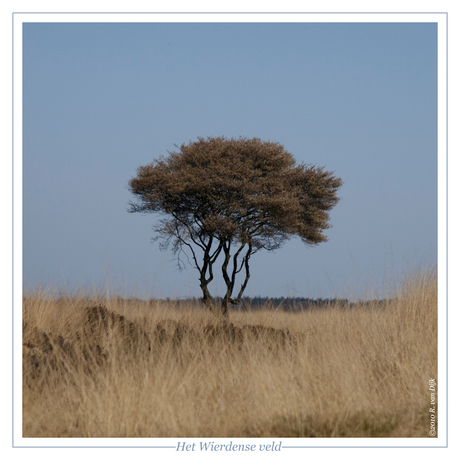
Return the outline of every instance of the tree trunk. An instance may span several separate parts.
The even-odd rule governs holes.
[[[206,285],[201,287],[203,293],[203,297],[201,299],[204,304],[221,322],[228,323],[229,316],[228,311],[228,301],[225,296],[221,304],[220,308],[218,308],[213,301],[212,297],[209,292]]]
[[[222,301],[220,311],[220,320],[226,323],[228,323],[229,319],[228,304],[228,300],[227,296],[225,296]]]
[[[201,284],[200,286],[202,290],[203,294],[202,301],[207,308],[213,313],[217,313],[217,310],[212,298],[207,288],[207,284]]]

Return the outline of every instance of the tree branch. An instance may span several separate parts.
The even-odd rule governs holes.
[[[249,266],[249,259],[252,253],[252,245],[249,241],[248,246],[249,244],[248,250],[244,258],[244,263],[246,270],[246,276],[244,281],[241,287],[237,297],[235,300],[231,300],[233,301],[231,302],[236,304],[240,302],[243,293],[247,285],[248,281],[250,277]]]

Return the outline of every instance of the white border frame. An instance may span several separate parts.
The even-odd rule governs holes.
[[[283,439],[284,449],[291,450],[314,447],[447,447],[447,339],[446,335],[447,329],[447,13],[13,13],[13,232],[13,369],[14,373],[13,404],[13,447],[144,447],[167,448],[167,454],[172,455],[178,442],[185,439],[168,438],[164,439],[148,438],[22,438],[22,352],[21,302],[22,296],[22,25],[29,22],[90,23],[148,22],[152,23],[183,22],[231,22],[235,23],[262,22],[361,23],[404,22],[437,23],[438,27],[438,284],[438,392],[438,438],[321,438]],[[250,438],[239,442],[258,444],[269,441]],[[211,439],[220,443],[230,442],[230,439]],[[190,442],[208,441],[197,438]]]

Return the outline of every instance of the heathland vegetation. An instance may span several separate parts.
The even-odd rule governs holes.
[[[244,311],[231,311],[228,323],[220,321],[204,307],[156,301],[145,302],[84,295],[57,297],[43,289],[23,298],[23,437],[403,437],[426,437],[430,428],[428,380],[437,378],[437,276],[430,271],[405,280],[390,302],[354,304],[350,309],[345,303],[289,312],[270,307]]]

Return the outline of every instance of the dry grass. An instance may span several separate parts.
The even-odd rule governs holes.
[[[76,297],[57,300],[43,293],[36,293],[23,300],[23,437],[378,437],[427,437],[429,428],[429,378],[437,378],[437,280],[435,274],[424,274],[410,278],[391,302],[382,307],[357,306],[350,309],[333,308],[294,313],[276,311],[236,312],[231,314],[232,326],[219,326],[206,311],[194,308],[178,310],[163,304]]]

